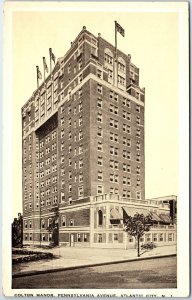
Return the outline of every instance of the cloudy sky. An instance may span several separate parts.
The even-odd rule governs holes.
[[[97,11],[93,12],[93,7],[85,8],[80,7],[81,11],[77,11],[77,7],[71,10],[69,6],[61,7],[55,9],[41,6],[41,10],[15,11],[12,15],[11,37],[12,47],[10,54],[10,59],[12,70],[13,87],[12,92],[13,97],[11,105],[12,109],[12,186],[11,190],[12,196],[12,215],[16,216],[18,212],[22,210],[22,183],[21,165],[22,159],[21,144],[21,108],[31,95],[36,87],[36,64],[42,69],[42,56],[46,57],[48,63],[49,56],[48,47],[52,47],[54,53],[57,58],[63,56],[69,48],[70,44],[85,25],[89,31],[96,35],[100,33],[110,43],[114,44],[114,21],[117,20],[125,30],[125,38],[118,34],[118,48],[127,54],[131,54],[132,61],[140,70],[140,86],[146,88],[145,113],[145,152],[146,174],[146,198],[156,197],[173,194],[178,195],[179,113],[179,13],[173,9],[166,10],[156,9],[153,4],[152,8],[145,3],[145,11],[141,11],[141,8],[137,6],[134,10],[116,4],[116,7],[112,5],[105,6],[100,4],[100,8],[96,5]]]

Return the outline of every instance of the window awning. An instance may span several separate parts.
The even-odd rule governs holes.
[[[142,214],[146,217],[147,215],[151,215],[150,214],[149,210],[142,208],[125,207],[124,207],[123,208],[123,209],[126,213],[127,215],[133,217],[136,213],[141,214]]]
[[[121,219],[122,219],[122,218],[117,210],[118,209],[113,208],[112,210],[111,208],[110,215],[110,219],[116,220],[119,219],[117,220]]]
[[[161,219],[161,221],[165,222],[163,223],[168,223],[169,224],[170,223],[170,219],[169,215],[164,214],[160,214],[159,216]]]
[[[162,220],[155,212],[151,212],[152,220],[154,221],[161,222]]]

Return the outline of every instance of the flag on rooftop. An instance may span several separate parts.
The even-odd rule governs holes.
[[[48,68],[45,57],[43,57],[43,61],[44,69],[48,74]]]
[[[116,31],[120,33],[124,38],[125,35],[125,31],[121,25],[119,23],[115,22],[116,26]]]
[[[36,66],[37,72],[37,77],[38,79],[42,79],[42,75],[40,69],[39,71],[39,66]]]
[[[49,48],[50,58],[55,64],[56,58],[53,52],[52,53],[52,48]]]

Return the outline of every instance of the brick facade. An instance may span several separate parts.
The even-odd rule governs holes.
[[[24,243],[49,243],[51,238],[48,229],[50,220],[57,218],[60,244],[72,245],[82,243],[88,245],[108,243],[124,244],[124,235],[121,224],[113,226],[110,222],[111,204],[94,202],[98,196],[115,194],[123,203],[141,203],[145,198],[145,164],[144,141],[144,116],[145,90],[139,87],[139,69],[131,62],[131,56],[123,53],[117,48],[117,57],[115,57],[115,48],[100,36],[96,37],[84,27],[72,44],[64,57],[58,59],[52,71],[22,108],[22,137],[23,199],[24,221],[27,225],[24,229]],[[98,225],[98,214],[101,210],[105,220],[102,224]],[[117,200],[112,206],[122,213]]]

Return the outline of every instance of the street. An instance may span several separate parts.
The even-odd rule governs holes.
[[[63,271],[57,272],[23,277],[13,278],[12,284],[12,288],[25,289],[57,288],[64,289],[79,288],[77,289],[85,288],[89,289],[94,288],[98,289],[121,288],[131,289],[138,288],[136,289],[143,288],[177,288],[177,261],[176,257],[165,257],[152,259],[115,264],[93,267],[87,267],[74,270]]]

